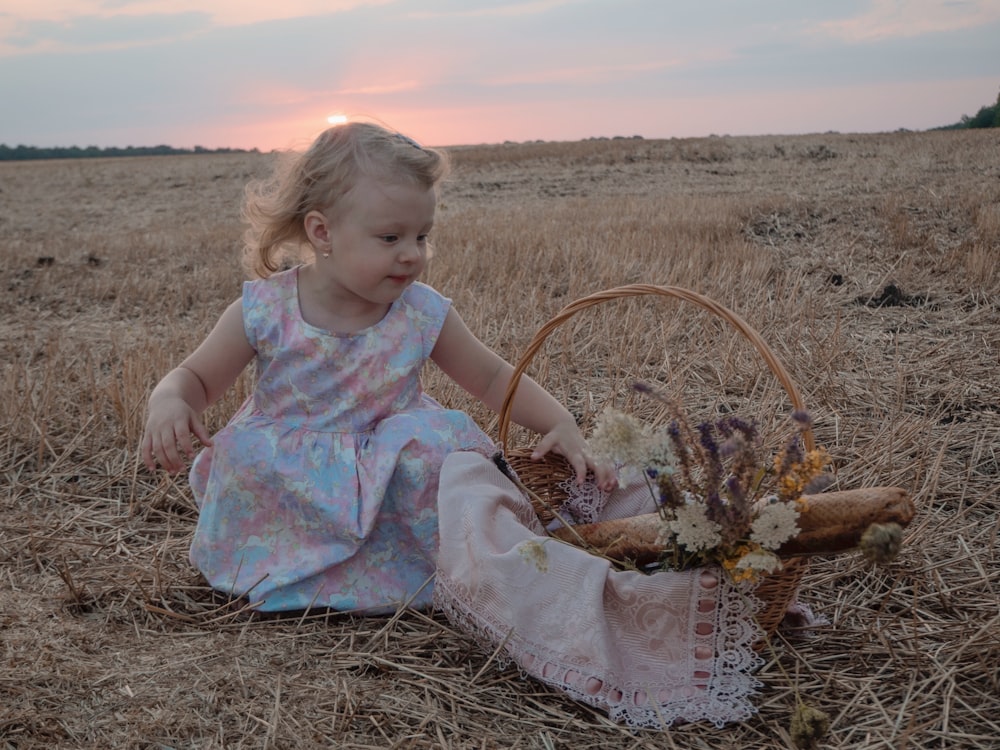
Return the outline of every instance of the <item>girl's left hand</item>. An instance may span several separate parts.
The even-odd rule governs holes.
[[[575,422],[561,422],[543,436],[531,454],[532,460],[541,460],[549,451],[553,451],[565,457],[573,467],[576,473],[576,481],[578,485],[584,483],[588,470],[593,472],[596,484],[600,490],[609,492],[618,487],[618,478],[612,465],[596,463],[589,451],[587,443]]]

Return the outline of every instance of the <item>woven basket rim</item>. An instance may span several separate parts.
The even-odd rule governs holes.
[[[498,442],[502,450],[506,453],[513,403],[521,379],[551,333],[579,312],[609,301],[650,295],[674,299],[694,304],[723,320],[746,338],[755,348],[787,394],[794,410],[805,411],[805,405],[799,389],[783,364],[758,331],[737,313],[708,296],[683,287],[675,286],[637,283],[611,288],[584,296],[568,304],[539,328],[515,365],[498,416]],[[806,450],[814,450],[815,440],[811,426],[802,427],[802,437]]]

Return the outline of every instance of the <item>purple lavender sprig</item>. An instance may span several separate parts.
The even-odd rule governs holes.
[[[752,505],[756,497],[756,484],[760,469],[758,453],[759,443],[756,426],[734,418],[728,418],[719,430],[729,436],[722,447],[722,454],[729,459],[729,469],[725,484],[727,495],[726,521],[723,525],[726,541],[732,543],[749,535],[752,519]]]
[[[692,492],[696,491],[699,486],[694,474],[694,469],[689,440],[685,436],[686,423],[674,418],[667,427],[667,434],[672,446],[684,484]]]
[[[736,485],[731,485],[734,495],[746,499],[751,499],[756,493],[755,483],[761,466],[760,451],[760,439],[756,423],[742,420],[736,417],[727,417],[720,430],[728,437],[724,445],[727,455],[731,456],[730,474],[736,481]]]
[[[724,526],[726,519],[726,508],[723,502],[720,492],[723,475],[723,468],[719,446],[714,434],[714,426],[710,423],[700,423],[698,427],[699,437],[698,443],[702,459],[701,464],[704,476],[703,494],[707,509],[707,514],[709,519]]]
[[[673,480],[669,474],[663,473],[659,473],[656,479],[656,483],[658,495],[658,503],[661,509],[675,509],[681,506],[686,502],[682,491]]]
[[[802,442],[799,435],[793,435],[786,443],[781,453],[777,456],[775,464],[775,471],[777,476],[781,477],[788,473],[792,466],[803,461],[804,455],[802,448]]]

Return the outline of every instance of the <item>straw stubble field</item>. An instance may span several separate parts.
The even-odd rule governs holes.
[[[838,486],[900,485],[911,491],[919,510],[897,562],[874,568],[854,553],[813,559],[801,596],[830,624],[779,639],[760,672],[759,717],[722,730],[699,724],[635,733],[499,665],[435,613],[404,612],[394,618],[249,619],[212,600],[185,557],[196,513],[183,477],[152,476],[136,462],[146,396],[158,377],[199,341],[240,287],[238,205],[245,180],[267,171],[269,155],[226,155],[0,164],[0,267],[2,274],[0,441],[0,747],[681,748],[785,747],[796,693],[831,716],[831,729],[821,748],[996,748],[1000,731],[1000,572],[997,535],[1000,426],[1000,144],[992,131],[645,141],[640,139],[455,148],[454,175],[443,191],[429,281],[451,296],[474,332],[512,360],[561,306],[590,292],[634,282],[681,285],[706,294],[745,316],[784,361],[815,418],[817,438],[833,455]],[[731,411],[760,419],[766,434],[779,433],[788,403],[755,352],[723,324],[679,303],[646,300],[596,307],[552,336],[533,372],[587,423],[608,399],[635,408],[620,385],[638,374],[678,393],[698,416]],[[425,385],[440,401],[470,410],[488,431],[496,420],[429,369]],[[208,414],[217,429],[246,394],[248,379]]]

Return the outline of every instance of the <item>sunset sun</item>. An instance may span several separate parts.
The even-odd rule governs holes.
[[[345,124],[348,120],[347,116],[342,114],[334,114],[327,117],[327,122],[332,126]]]

